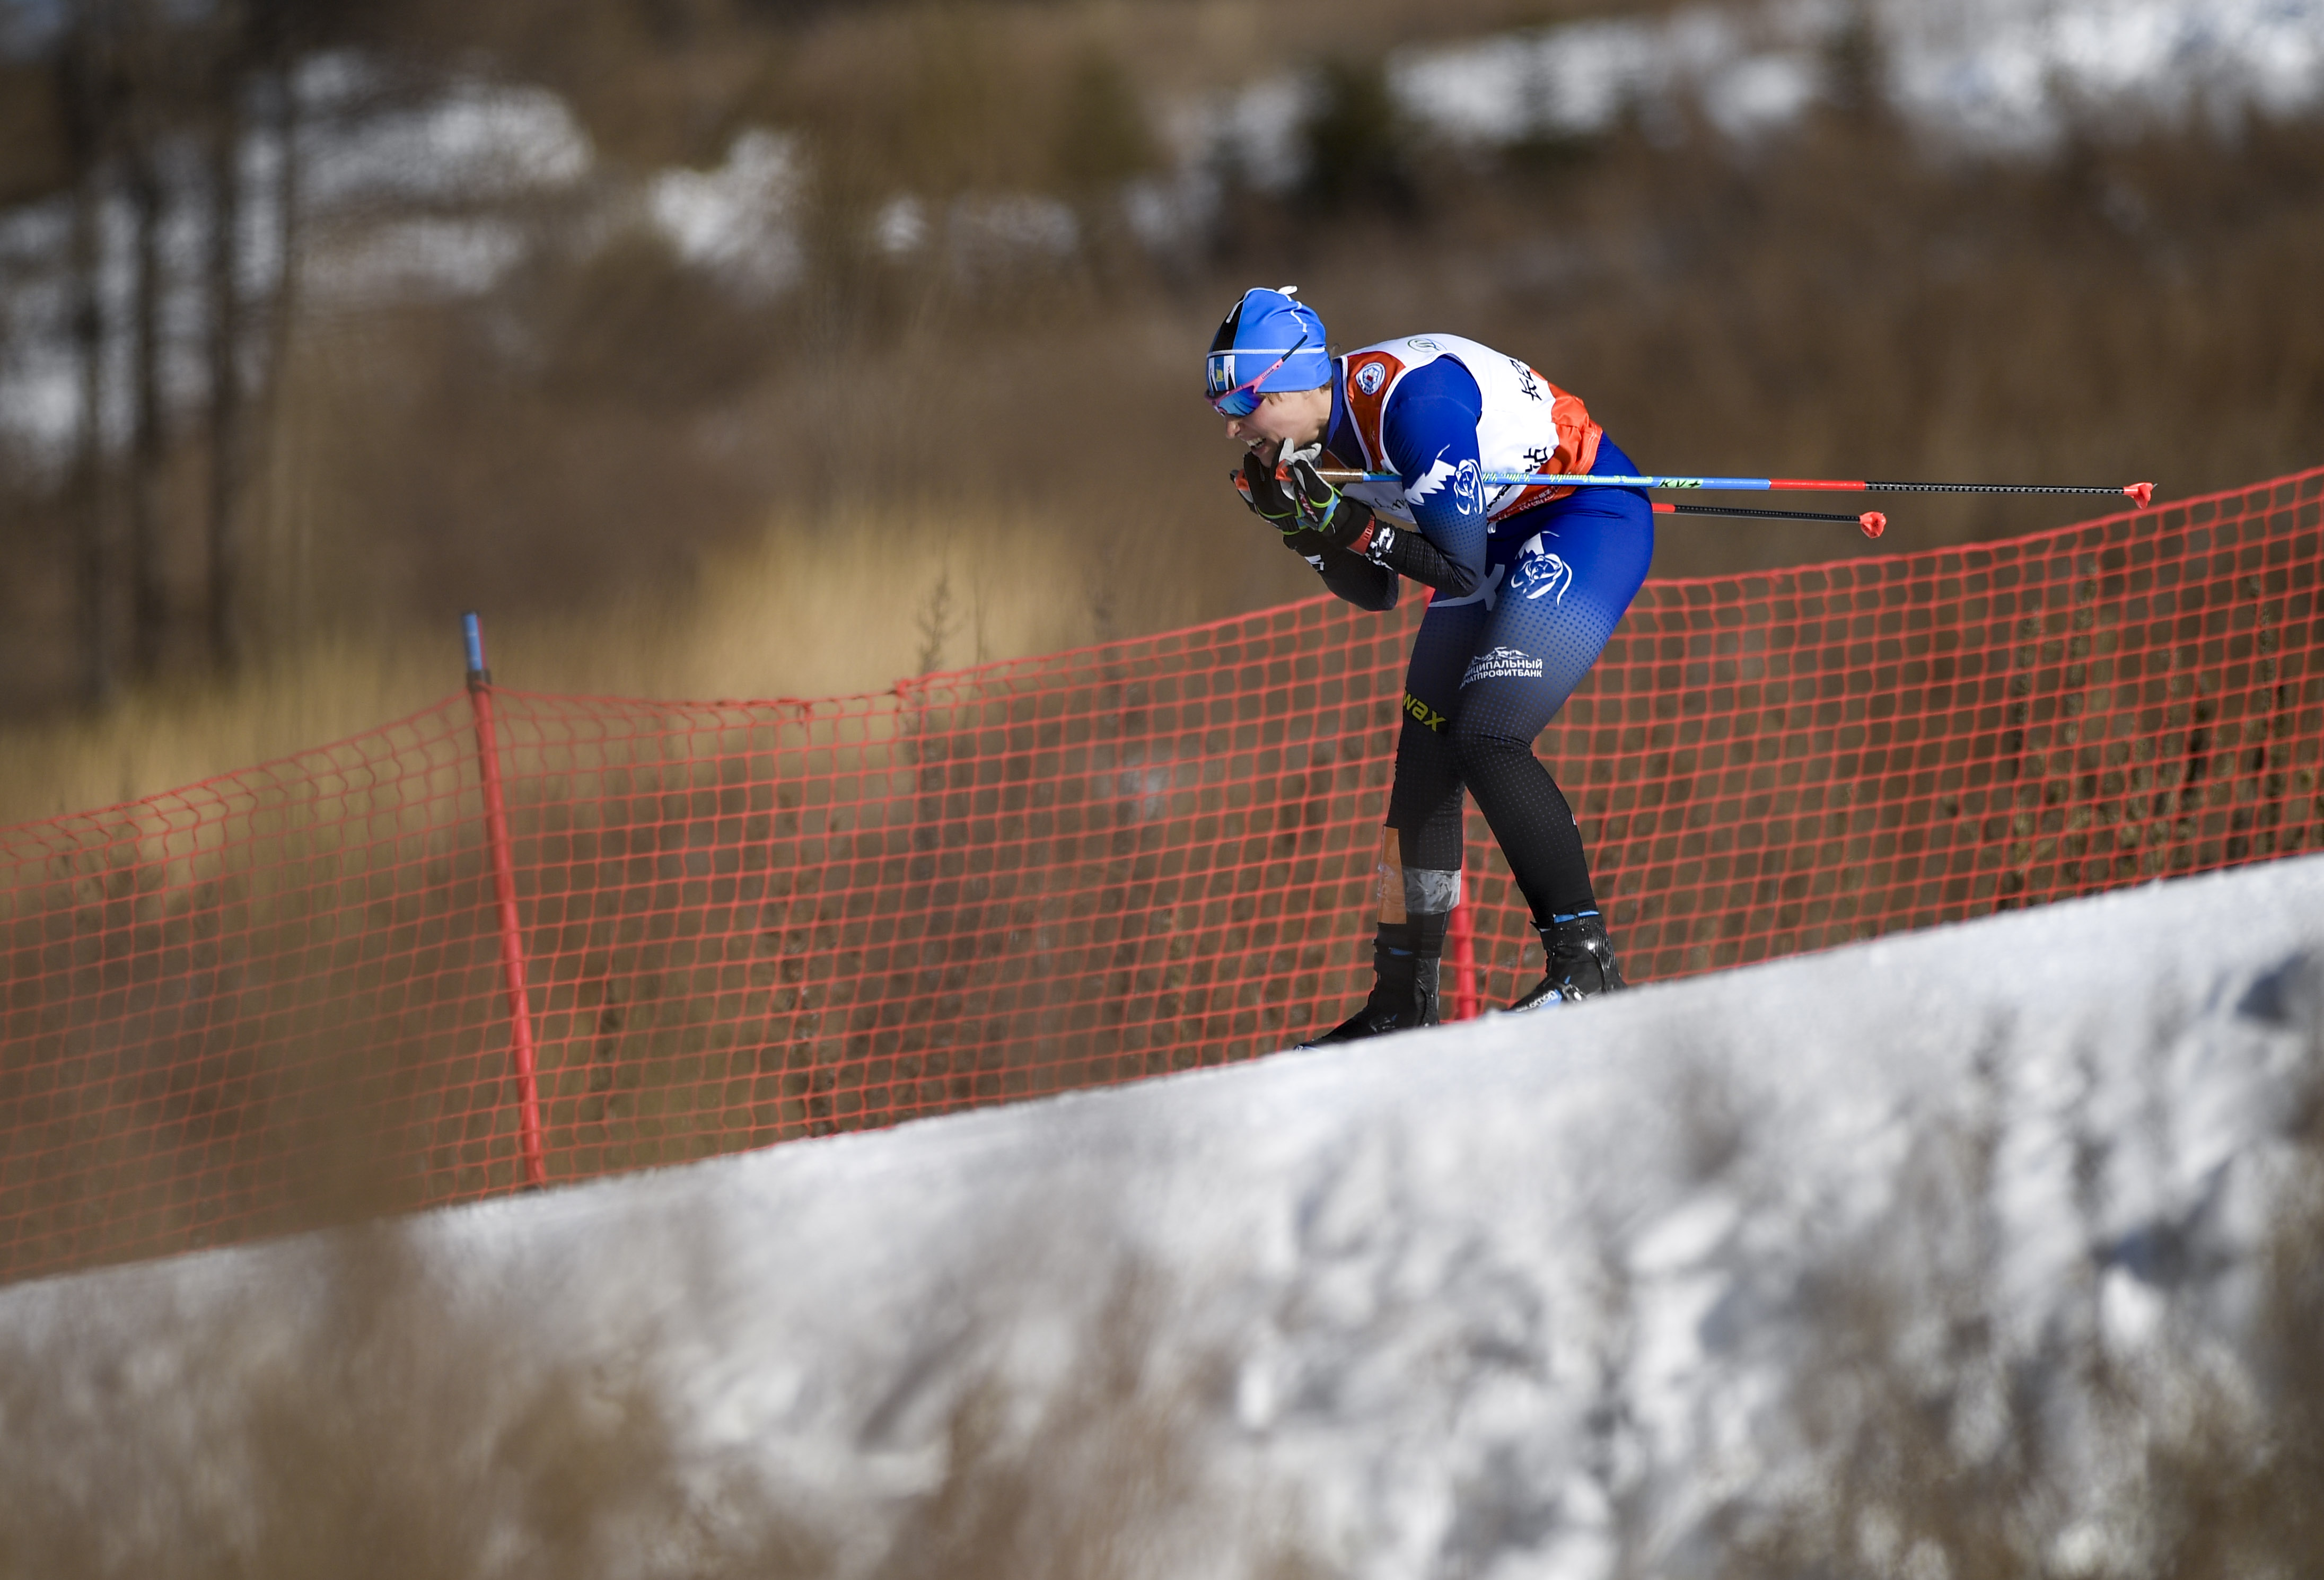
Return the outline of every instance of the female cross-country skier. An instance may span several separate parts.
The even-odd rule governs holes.
[[[1449,915],[1461,898],[1463,787],[1476,798],[1528,903],[1546,952],[1546,975],[1512,1010],[1585,1000],[1624,986],[1597,902],[1574,815],[1531,744],[1590,669],[1646,576],[1655,540],[1650,501],[1638,489],[1485,485],[1491,473],[1638,475],[1638,469],[1591,420],[1582,403],[1523,361],[1447,333],[1390,339],[1333,357],[1320,317],[1286,289],[1248,291],[1222,322],[1206,358],[1207,395],[1246,454],[1235,480],[1247,504],[1315,568],[1333,594],[1369,611],[1392,608],[1403,577],[1435,590],[1411,653],[1381,864],[1374,985],[1363,1008],[1315,1042],[1343,1042],[1437,1022],[1438,968]],[[1393,474],[1395,480],[1332,487],[1318,468]]]

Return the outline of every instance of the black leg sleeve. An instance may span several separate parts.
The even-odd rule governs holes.
[[[1397,833],[1405,909],[1410,916],[1443,916],[1458,903],[1463,851],[1462,764],[1453,741],[1452,710],[1459,695],[1459,681],[1485,617],[1485,609],[1473,605],[1432,606],[1416,636],[1409,665],[1388,824]]]
[[[1545,768],[1532,753],[1530,737],[1519,738],[1471,725],[1466,715],[1453,725],[1452,738],[1465,780],[1485,816],[1538,925],[1555,917],[1595,910],[1597,905],[1581,834],[1570,805]]]
[[[1407,714],[1401,734],[1388,819],[1388,826],[1397,831],[1402,864],[1407,872],[1458,873],[1462,864],[1462,772],[1451,739]],[[1450,903],[1413,907],[1408,897],[1406,908],[1425,910],[1450,910]],[[1449,730],[1449,725],[1438,716],[1437,728]]]
[[[1500,522],[1499,540],[1509,559],[1508,573],[1492,589],[1492,606],[1461,681],[1450,735],[1471,793],[1475,796],[1539,924],[1598,908],[1591,876],[1572,808],[1533,751],[1533,744],[1593,666],[1646,574],[1654,546],[1651,503],[1629,490],[1591,489]],[[1608,442],[1600,446],[1600,465],[1626,465],[1619,450]]]

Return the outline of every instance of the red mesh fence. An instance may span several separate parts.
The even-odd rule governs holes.
[[[803,702],[665,704],[493,690],[545,1178],[561,1181],[1267,1053],[1342,1015],[1367,982],[1372,877],[1416,603],[1378,617],[1321,598],[1156,638],[901,682],[889,694]],[[1651,583],[1540,748],[1576,805],[1628,974],[1649,982],[2153,878],[2314,848],[2324,836],[2324,636],[2318,624],[2320,468],[2246,490],[2001,543],[1730,578]],[[234,1241],[521,1186],[524,1126],[471,699],[457,697],[366,736],[123,807],[0,831],[0,936],[8,977],[0,1054],[0,1277]],[[1470,852],[1476,991],[1504,1002],[1540,968],[1522,907],[1473,812]]]

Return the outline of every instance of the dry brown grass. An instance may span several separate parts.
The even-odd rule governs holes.
[[[246,503],[260,673],[227,688],[167,685],[73,729],[10,737],[0,820],[120,796],[371,723],[435,687],[437,634],[464,605],[485,610],[512,683],[715,695],[877,687],[920,665],[919,601],[947,566],[958,619],[986,611],[985,653],[1153,630],[1297,596],[1314,583],[1251,526],[1223,487],[1225,448],[1191,393],[1191,361],[1233,291],[1254,280],[1299,279],[1345,344],[1439,327],[1517,348],[1571,387],[1645,465],[1738,471],[2154,480],[2175,496],[2312,465],[2324,420],[2324,318],[2308,263],[2324,246],[2324,123],[2250,123],[2232,137],[2088,131],[2054,163],[2018,166],[1936,157],[1868,107],[1834,106],[1749,150],[1694,126],[1476,157],[1407,137],[1345,152],[1392,175],[1286,196],[1229,193],[1229,222],[1171,257],[1148,257],[1107,218],[1109,181],[1167,153],[1135,128],[1174,99],[1297,63],[1300,17],[1326,11],[1343,92],[1364,92],[1384,48],[1567,15],[1569,6],[1467,0],[1448,7],[1257,5],[1250,0],[829,7],[771,23],[719,5],[416,8],[397,24],[414,60],[455,44],[573,93],[613,170],[717,159],[742,125],[797,129],[812,156],[807,282],[774,304],[739,304],[640,229],[601,249],[554,247],[487,299],[307,319],[268,409],[265,465]],[[1090,244],[1072,260],[964,275],[943,254],[890,260],[870,246],[862,222],[888,197],[1055,189],[1077,203]],[[68,545],[54,504],[19,485],[11,499],[0,693],[18,717],[56,715],[73,687]],[[1702,575],[1865,551],[1821,528],[1685,522],[1665,531],[1658,572]],[[1887,548],[1908,550],[2062,522],[2056,505],[1918,499],[1895,511]],[[198,546],[189,526],[171,541],[171,673],[200,673]],[[699,587],[761,588],[787,649],[696,610]],[[169,485],[189,523],[203,465],[186,449]],[[198,717],[215,751],[163,748],[178,717]],[[853,609],[839,634],[798,610]],[[942,644],[948,663],[981,651],[968,631]]]
[[[390,24],[420,48],[460,48],[517,62],[577,98],[600,140],[618,157],[650,162],[715,160],[734,124],[751,118],[811,126],[873,171],[923,189],[945,190],[947,177],[1039,188],[1056,178],[1059,133],[1070,124],[1074,71],[1093,56],[1135,65],[1139,91],[1155,99],[1213,92],[1271,74],[1315,47],[1366,59],[1399,45],[1591,16],[1658,13],[1673,8],[1663,0],[1452,0],[1420,8],[1397,0],[881,0],[786,5],[779,14],[731,0],[678,0],[651,6],[526,2],[476,8],[442,0],[404,0]]]
[[[489,657],[500,682],[522,688],[650,698],[807,698],[884,690],[899,677],[1085,644],[1132,628],[1166,627],[1210,615],[1198,587],[1167,574],[1162,541],[1116,542],[1065,523],[931,504],[890,512],[841,507],[816,518],[778,518],[756,541],[709,553],[687,583],[647,589],[593,609],[485,619]],[[308,630],[273,661],[223,684],[190,679],[129,692],[106,712],[0,728],[0,826],[115,804],[357,735],[459,690],[464,662],[450,611],[441,622]],[[1260,596],[1282,590],[1260,577]]]

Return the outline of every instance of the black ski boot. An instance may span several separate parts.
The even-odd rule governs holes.
[[[1332,1030],[1298,1046],[1307,1049],[1342,1044],[1439,1023],[1438,1003],[1439,960],[1406,956],[1399,958],[1383,953],[1376,956],[1376,981],[1365,1005],[1353,1015]]]
[[[1523,1012],[1557,1003],[1580,1002],[1626,988],[1600,915],[1591,910],[1539,928],[1547,961],[1545,980],[1509,1006],[1510,1012]]]

